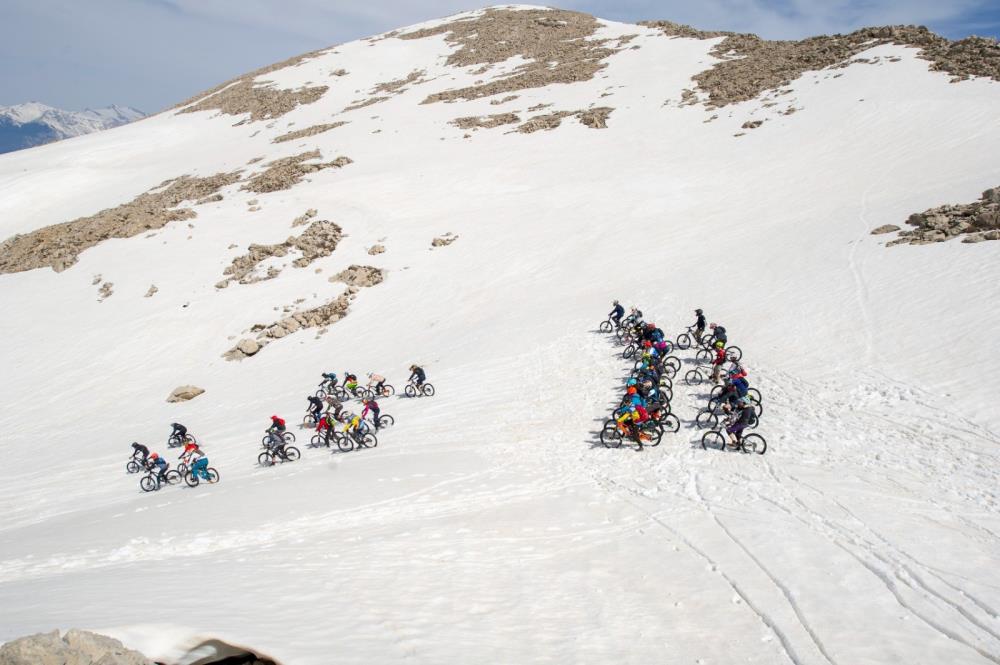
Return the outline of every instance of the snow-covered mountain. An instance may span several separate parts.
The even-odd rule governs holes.
[[[1000,523],[997,409],[990,364],[1000,321],[1000,250],[993,192],[963,213],[1000,179],[1000,73],[996,45],[983,40],[950,43],[917,28],[881,28],[795,43],[703,32],[669,23],[621,24],[570,12],[518,6],[467,13],[304,55],[229,82],[143,122],[0,157],[0,368],[0,640],[61,626],[94,629],[159,658],[187,636],[207,634],[254,646],[289,663],[483,662],[684,663],[995,663],[1000,661]],[[683,425],[655,448],[605,449],[596,438],[633,365],[598,327],[614,298],[637,305],[673,338],[693,322],[696,306],[727,328],[764,400],[760,431],[771,445],[764,456],[704,450],[694,421],[708,390],[675,378],[672,408]],[[345,453],[307,447],[311,432],[296,427],[323,371],[379,371],[401,389],[412,363],[423,364],[438,393],[432,398],[381,400],[396,422],[373,449]],[[133,440],[175,459],[165,444],[171,422],[184,422],[201,440],[221,483],[143,493],[124,467]],[[292,422],[303,459],[268,469],[257,466],[261,435],[273,413]],[[166,399],[185,384],[205,391],[187,402]],[[684,374],[697,366],[693,353],[680,351]]]
[[[36,102],[31,102],[12,106],[0,106],[0,153],[13,151],[115,127],[143,118],[145,114],[133,108],[114,105],[105,108],[84,110],[80,112],[63,110]]]

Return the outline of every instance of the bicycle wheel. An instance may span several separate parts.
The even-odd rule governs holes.
[[[346,401],[348,397],[346,390],[339,386],[333,389],[333,395],[340,401]]]
[[[302,424],[305,427],[313,428],[317,424],[315,419],[313,415],[308,412],[303,418]]]
[[[384,384],[381,391],[383,397],[390,397],[395,395],[396,391],[393,385],[388,384]]]
[[[182,480],[182,475],[176,470],[170,470],[165,473],[165,478],[168,484],[173,484],[178,483]]]
[[[663,376],[666,376],[669,380],[675,377],[680,368],[675,367],[672,365],[666,365],[663,370]]]
[[[300,451],[296,447],[292,446],[287,446],[284,448],[285,458],[289,461],[294,461],[299,460],[301,456]]]
[[[378,418],[379,427],[382,428],[391,427],[395,423],[393,416],[387,414],[383,414]]]
[[[177,435],[173,435],[168,438],[168,447],[177,447],[181,445],[181,438]]]
[[[731,346],[726,349],[727,356],[731,354],[731,355],[735,355],[737,362],[742,358],[742,350],[737,346]]]
[[[759,390],[755,388],[748,388],[748,394],[751,398],[751,400],[761,404],[762,398],[761,394]]]
[[[195,436],[189,433],[185,435],[184,440],[185,443],[193,443],[197,444],[198,442]]]
[[[748,453],[752,453],[755,452],[762,455],[766,452],[767,446],[766,440],[759,434],[753,433],[742,437],[741,446],[744,451]]]
[[[214,467],[210,467],[206,469],[208,476],[207,482],[213,484],[218,482],[220,478],[218,471]]]
[[[364,434],[361,439],[361,445],[367,448],[372,448],[377,447],[378,443],[377,437],[372,433],[369,432]]]
[[[188,469],[187,465],[183,463],[179,463],[177,466],[177,471],[182,477],[187,474]]]
[[[152,475],[148,475],[143,477],[140,481],[140,486],[143,491],[148,492],[154,491],[159,488],[159,484],[157,480]]]
[[[309,445],[312,447],[318,447],[323,445],[323,436],[319,434],[315,434],[311,437]]]
[[[713,430],[705,433],[702,438],[701,443],[703,449],[710,449],[725,450],[726,446],[726,441],[724,436],[718,431]]]
[[[703,375],[696,369],[692,369],[687,372],[684,377],[685,382],[689,385],[697,385],[701,383],[704,379]]]
[[[690,335],[687,333],[683,333],[678,335],[676,339],[676,346],[678,349],[685,350],[690,348],[692,340]]]
[[[126,466],[127,473],[135,473],[139,472],[142,468],[138,462],[134,460],[130,460]]]
[[[274,457],[267,451],[263,451],[258,457],[258,464],[263,467],[268,467],[274,465]]]
[[[763,405],[758,402],[752,402],[755,412],[755,416],[758,420],[761,416],[763,411]]]
[[[422,387],[422,391],[423,395],[430,397],[435,394],[435,389],[433,385],[429,383],[424,383]]]
[[[712,400],[720,396],[724,388],[725,387],[721,385],[717,385],[710,390],[709,399]]]
[[[350,452],[354,450],[355,444],[354,440],[350,435],[342,435],[338,437],[337,444],[339,449],[343,452]]]
[[[660,420],[660,425],[664,432],[677,433],[680,428],[680,422],[678,417],[670,412]]]
[[[702,349],[697,352],[696,357],[696,361],[701,362],[707,362],[711,361],[713,354],[709,349]]]
[[[285,431],[283,434],[283,438],[286,443],[293,443],[296,439],[294,433],[290,431]]]
[[[405,387],[404,391],[407,397],[413,398],[416,397],[416,389],[414,385],[410,384]]]
[[[718,417],[713,410],[705,409],[698,413],[696,417],[696,426],[700,429],[715,429],[718,424]]]
[[[661,375],[659,383],[661,387],[665,387],[666,388],[672,390],[673,385],[672,378],[664,375]]]
[[[637,348],[635,344],[630,344],[625,347],[622,353],[623,359],[629,359],[634,356],[635,352],[636,352]]]
[[[646,446],[655,447],[659,445],[663,435],[663,430],[658,424],[644,429],[640,436],[641,443]],[[649,438],[644,438],[642,435],[643,434]]]
[[[326,391],[322,389],[317,389],[314,394],[317,398],[322,399],[324,399],[327,395]]]
[[[616,448],[620,447],[622,443],[622,439],[621,435],[613,421],[608,422],[610,423],[606,423],[600,434],[600,440],[605,447],[612,448]]]
[[[613,325],[610,319],[602,322],[599,326],[599,331],[603,333],[610,333],[613,329]]]
[[[184,477],[185,482],[188,486],[193,488],[198,486],[200,481],[199,478],[189,471]]]

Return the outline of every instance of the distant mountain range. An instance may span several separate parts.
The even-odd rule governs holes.
[[[143,118],[145,114],[137,109],[114,105],[105,108],[84,110],[80,112],[62,110],[35,101],[13,106],[0,106],[0,153],[9,152],[115,127]]]

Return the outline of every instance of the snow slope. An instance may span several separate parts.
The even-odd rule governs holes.
[[[115,127],[143,118],[145,114],[133,108],[114,105],[96,110],[88,109],[81,112],[67,111],[36,102],[30,102],[12,106],[0,107],[0,153],[17,150]]]
[[[286,88],[319,81],[332,86],[323,98],[273,121],[252,123],[216,113],[173,114],[0,158],[0,236],[7,237],[112,207],[180,174],[207,175],[319,148],[325,160],[347,154],[355,163],[317,173],[290,190],[260,195],[228,187],[221,202],[197,206],[197,219],[87,250],[72,268],[0,275],[3,463],[0,478],[0,640],[61,625],[106,631],[155,656],[180,637],[203,632],[250,644],[291,663],[454,662],[943,663],[1000,663],[997,396],[986,375],[1000,323],[1000,243],[886,247],[868,231],[939,203],[969,201],[1000,181],[1000,85],[984,79],[952,84],[905,47],[881,46],[865,54],[882,62],[808,74],[788,86],[798,112],[786,117],[762,98],[711,112],[677,104],[692,75],[710,66],[713,40],[671,39],[643,27],[605,22],[599,37],[639,34],[592,80],[523,91],[512,103],[419,104],[430,93],[470,84],[484,75],[443,63],[452,48],[443,38],[361,40],[267,76]],[[595,436],[628,370],[610,340],[594,331],[614,298],[636,303],[674,336],[701,306],[741,347],[766,406],[760,429],[772,446],[764,457],[701,450],[692,422],[705,390],[676,385],[674,407],[683,429],[652,450],[604,450]],[[303,448],[303,460],[266,470],[255,466],[259,438],[272,412],[297,422],[322,370],[382,371],[400,388],[412,362],[423,363],[439,394],[433,398],[382,402],[398,422],[376,449],[346,454]],[[320,336],[297,332],[240,363],[220,357],[253,324],[274,321],[299,298],[312,307],[342,292],[326,279],[351,264],[375,265],[389,272],[385,283],[359,292],[348,315]],[[248,244],[282,242],[308,207],[349,234],[331,256],[272,280],[216,290],[222,271]],[[123,468],[132,439],[160,449],[175,419],[199,435],[222,483],[142,494]],[[553,132],[461,131],[450,120],[553,103],[546,111],[582,109],[595,102],[615,108],[603,131],[567,119]],[[374,106],[341,112],[378,83],[403,78],[416,68],[429,80]],[[300,140],[271,144],[275,136],[336,118],[350,124]],[[207,390],[191,403],[167,404],[169,390],[190,382]],[[114,295],[99,303],[94,275],[114,284]],[[430,250],[430,240],[450,230],[456,243]],[[734,138],[746,120],[759,118],[765,126]],[[386,254],[365,253],[382,240]]]

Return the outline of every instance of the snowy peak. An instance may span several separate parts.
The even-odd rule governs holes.
[[[0,107],[0,153],[8,152],[115,127],[143,118],[145,114],[133,108],[114,105],[98,109],[87,109],[81,112],[62,110],[36,101],[12,106]]]

